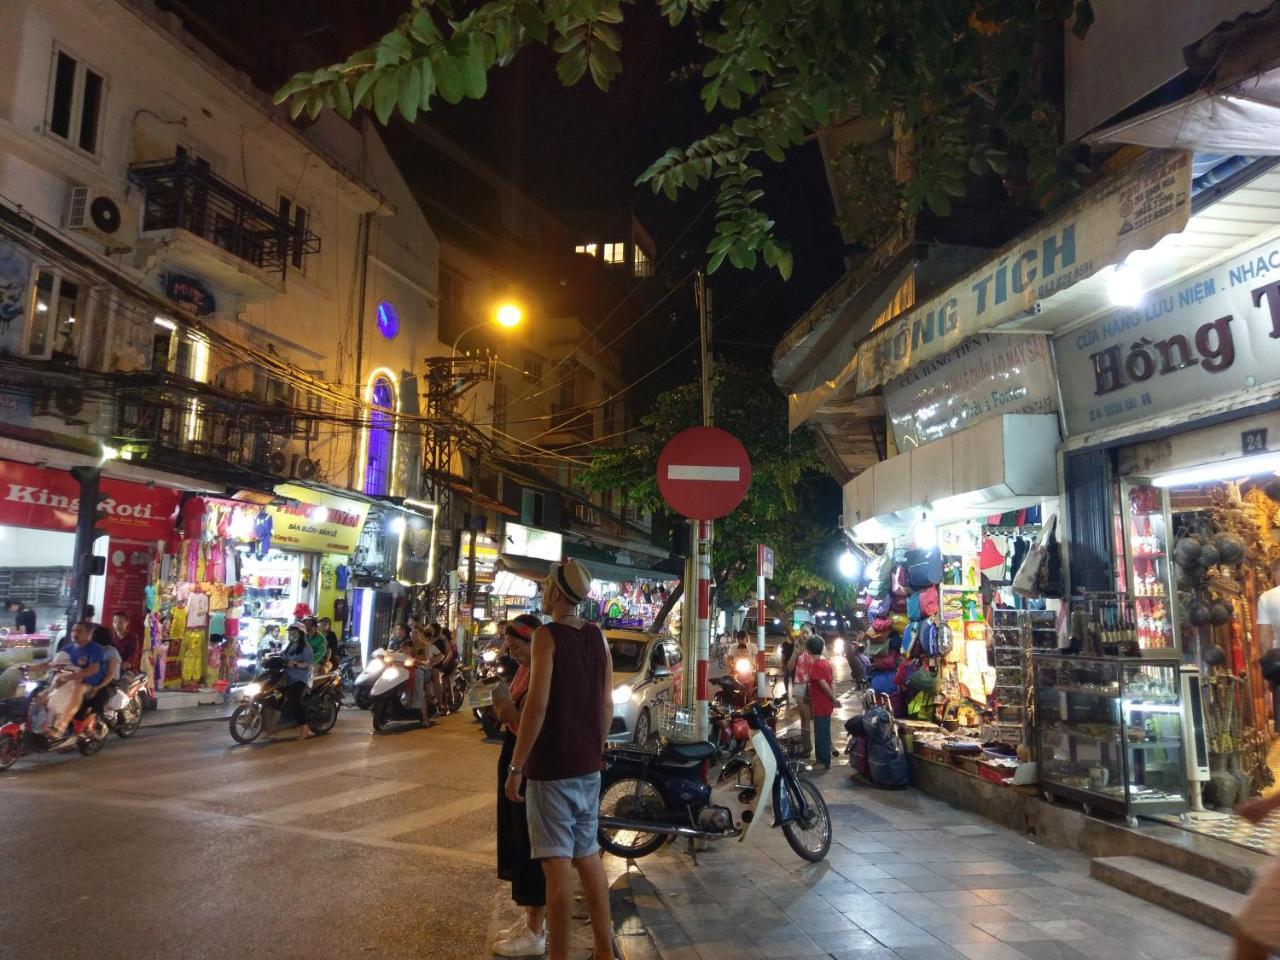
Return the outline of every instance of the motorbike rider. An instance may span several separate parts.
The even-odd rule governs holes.
[[[311,650],[312,656],[313,672],[318,673],[325,672],[328,656],[328,645],[319,625],[319,621],[314,617],[309,616],[302,621],[306,634],[306,641]]]
[[[102,647],[107,668],[104,678],[86,694],[81,713],[91,710],[101,717],[112,694],[122,671],[123,659],[121,652],[114,646],[112,631],[103,626],[99,625],[93,628],[90,641]]]
[[[336,669],[341,659],[337,635],[332,626],[332,620],[328,617],[321,617],[318,623],[319,631],[326,641],[327,655],[330,665],[330,669]]]
[[[73,696],[64,713],[56,719],[51,732],[55,738],[62,735],[71,719],[77,715],[86,696],[101,683],[107,671],[105,650],[93,640],[94,623],[81,619],[72,629],[73,646],[66,651],[73,665],[80,669],[68,682],[74,684]]]
[[[397,623],[392,627],[387,646],[388,650],[399,650],[408,641],[410,636],[408,627],[403,623]]]
[[[287,629],[288,644],[283,654],[287,661],[285,675],[288,685],[285,690],[286,699],[299,723],[298,739],[306,739],[313,733],[305,720],[304,699],[311,685],[314,660],[313,646],[309,638],[309,627],[303,623],[294,622]]]
[[[420,710],[422,726],[431,726],[430,713],[425,691],[427,678],[434,676],[433,664],[435,650],[427,629],[415,625],[412,629],[409,642],[409,648],[415,661],[413,678],[414,690],[414,701]]]

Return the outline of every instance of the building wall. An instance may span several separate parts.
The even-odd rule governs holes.
[[[340,486],[359,486],[362,412],[355,403],[365,396],[371,374],[380,370],[397,384],[401,412],[418,412],[416,374],[424,357],[438,352],[436,299],[440,243],[369,120],[347,123],[328,111],[312,125],[292,125],[287,115],[183,32],[177,22],[141,0],[9,0],[0,45],[0,198],[52,226],[90,256],[108,262],[125,286],[131,282],[162,298],[164,273],[178,270],[198,277],[216,297],[216,312],[195,323],[175,307],[169,316],[182,332],[206,330],[211,342],[206,381],[235,395],[259,392],[277,362],[298,406],[327,411],[311,439],[288,438],[286,449],[319,461],[319,478]],[[173,158],[181,146],[209,162],[213,173],[275,212],[283,195],[309,210],[308,228],[320,237],[321,249],[279,278],[215,249],[208,252],[208,272],[201,274],[199,256],[178,261],[169,243],[137,236],[144,190],[128,181],[131,163]],[[54,49],[63,49],[106,79],[97,154],[75,150],[49,133],[48,114]],[[131,300],[132,309],[116,309],[110,347],[94,367],[103,374],[120,374],[150,367],[153,320]],[[61,228],[72,188],[78,184],[116,200],[125,213],[123,230],[107,242]],[[392,493],[416,492],[419,455],[413,429],[401,431]],[[392,302],[401,322],[394,340],[382,336],[374,319],[382,300]],[[36,417],[35,427],[77,431],[53,418]],[[315,377],[314,389],[300,371]]]

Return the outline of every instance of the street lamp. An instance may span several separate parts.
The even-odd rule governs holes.
[[[841,576],[848,580],[855,580],[861,571],[861,565],[853,551],[846,550],[838,557],[838,569]]]
[[[524,318],[523,309],[517,304],[509,300],[498,305],[491,317],[484,320],[465,329],[456,337],[451,349],[451,357],[455,357],[460,341],[469,333],[493,323],[508,330],[520,325]]]

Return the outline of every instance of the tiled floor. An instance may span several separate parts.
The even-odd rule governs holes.
[[[885,791],[853,784],[839,768],[817,778],[832,813],[835,839],[827,860],[810,866],[791,852],[779,830],[754,836],[749,847],[727,842],[699,855],[697,864],[674,846],[633,866],[630,880],[637,911],[665,960],[756,960],[796,958],[848,960],[1184,960],[1226,957],[1229,943],[1224,935],[1090,879],[1086,857],[1038,845],[1019,835],[913,791]]]

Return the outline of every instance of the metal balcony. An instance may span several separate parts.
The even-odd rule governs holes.
[[[136,163],[129,167],[129,181],[144,191],[141,230],[145,232],[184,230],[251,266],[283,279],[290,265],[299,266],[303,257],[319,253],[321,244],[320,238],[211,172],[206,165],[188,157]]]

